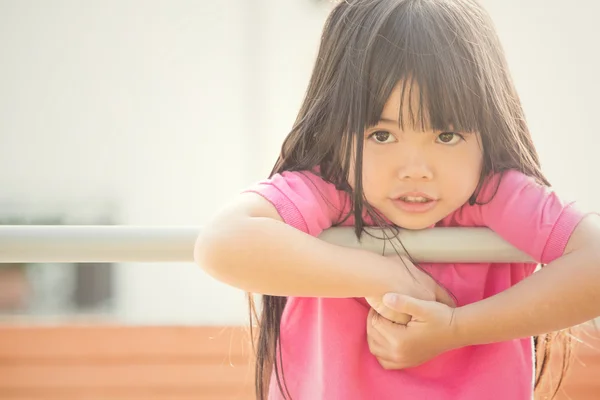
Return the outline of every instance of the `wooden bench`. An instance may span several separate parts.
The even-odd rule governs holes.
[[[84,326],[73,325],[69,326],[0,326],[0,400],[153,400],[248,400],[253,398],[253,374],[251,366],[251,352],[246,328],[236,327],[163,327],[98,325]],[[559,399],[590,400],[600,398],[600,341],[597,334],[579,334],[590,346],[579,345],[572,372],[565,386],[565,391],[570,397],[563,395]]]

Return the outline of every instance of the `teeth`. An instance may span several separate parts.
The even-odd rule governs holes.
[[[429,201],[430,201],[430,199],[418,196],[419,197],[409,196],[405,196],[401,197],[401,199],[406,202],[414,202],[425,203]]]

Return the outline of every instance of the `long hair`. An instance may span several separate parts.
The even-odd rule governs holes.
[[[399,123],[439,130],[480,131],[483,150],[483,165],[478,188],[469,200],[470,205],[478,203],[479,190],[486,176],[514,168],[546,185],[550,185],[541,171],[538,155],[532,141],[521,104],[507,66],[504,53],[488,14],[473,0],[344,0],[334,7],[325,24],[316,61],[304,100],[294,124],[284,143],[271,175],[285,171],[319,170],[323,179],[348,192],[352,200],[356,236],[360,237],[364,227],[363,210],[369,210],[362,190],[362,139],[364,130],[378,122],[385,104],[398,82],[404,82],[406,91],[418,87],[418,109],[409,109],[409,121],[402,121],[402,104]],[[257,400],[266,399],[272,372],[284,397],[288,396],[281,361],[280,324],[287,297],[264,295],[255,345],[256,360],[255,383]],[[545,357],[537,358],[536,389],[549,361],[550,336],[536,339],[536,351]],[[348,179],[350,164],[354,162],[354,189],[349,188]],[[251,318],[257,316],[252,296],[250,296]],[[566,368],[569,352],[564,351]],[[569,349],[567,338],[564,349]]]

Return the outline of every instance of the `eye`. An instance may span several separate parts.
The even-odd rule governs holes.
[[[391,143],[395,141],[396,140],[395,138],[390,132],[386,131],[377,131],[375,132],[374,132],[369,135],[369,139],[373,139],[375,142],[380,144]]]
[[[437,136],[437,140],[436,141],[443,144],[452,145],[458,144],[461,140],[464,140],[464,137],[458,133],[452,132],[442,132]]]

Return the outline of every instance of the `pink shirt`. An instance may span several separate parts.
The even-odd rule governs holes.
[[[293,400],[432,399],[478,400],[483,399],[531,399],[533,395],[533,346],[530,338],[487,345],[471,346],[448,352],[418,367],[405,370],[384,370],[370,352],[366,341],[366,322],[369,306],[362,298],[335,299],[289,297],[281,322],[281,343],[284,377]],[[436,226],[488,227],[516,247],[527,253],[540,263],[548,263],[561,256],[572,232],[583,216],[572,204],[561,201],[550,189],[536,184],[533,179],[515,171],[508,171],[504,175],[494,199],[485,205],[464,206],[440,221]],[[314,174],[303,172],[285,172],[260,183],[250,190],[262,195],[274,205],[285,222],[315,237],[339,220],[350,205],[348,196]],[[436,280],[454,294],[459,305],[475,302],[505,290],[533,273],[537,264],[421,264]],[[495,176],[485,184],[479,199],[488,201],[500,176]],[[272,378],[269,399],[282,399],[276,381]],[[350,219],[342,225],[351,225],[354,220]]]

